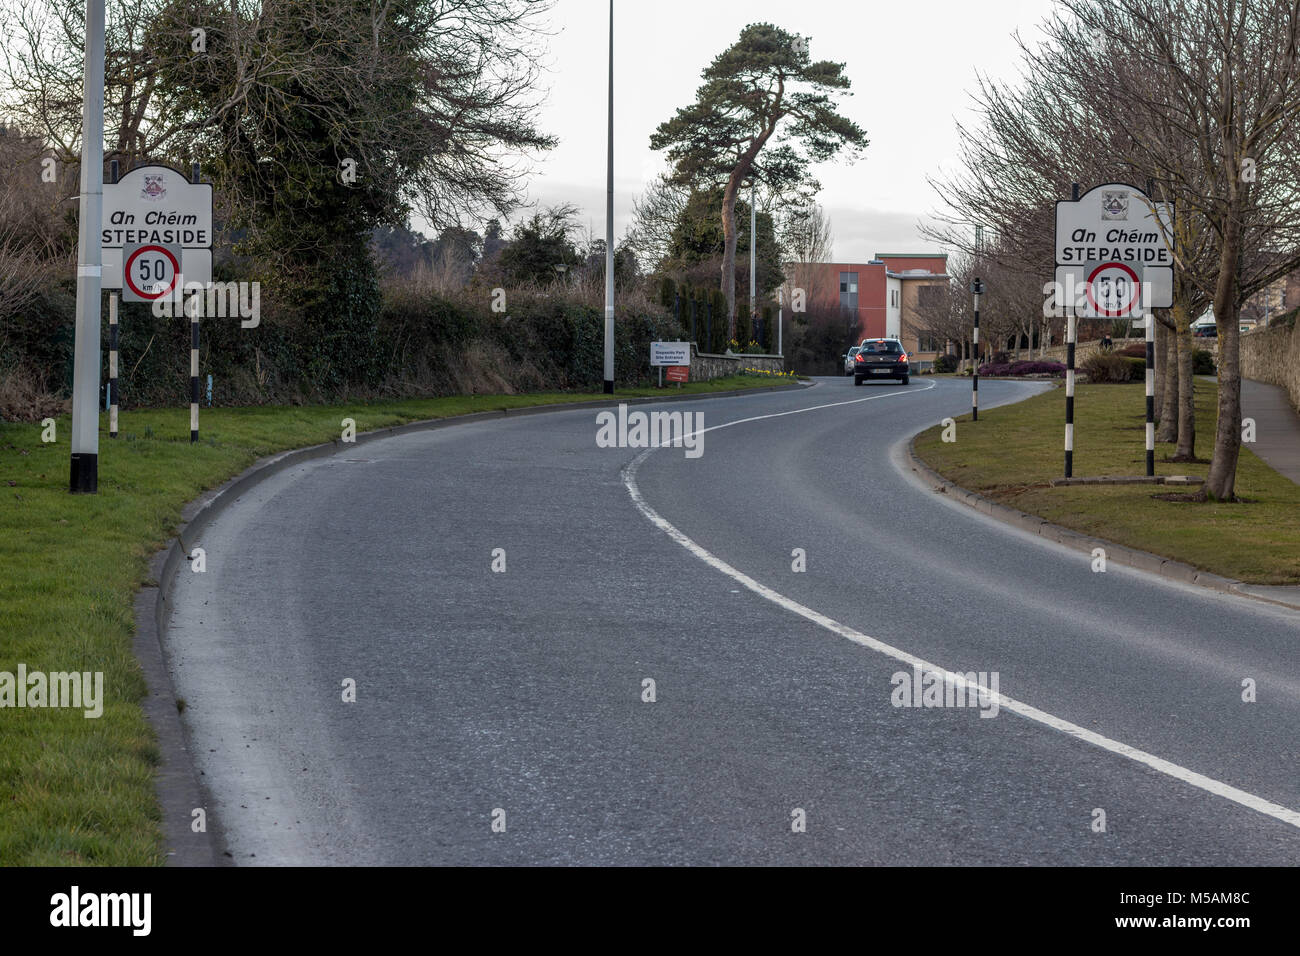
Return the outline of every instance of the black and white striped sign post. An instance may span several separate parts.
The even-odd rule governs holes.
[[[109,438],[118,438],[118,413],[119,405],[118,382],[119,342],[118,306],[118,294],[112,291],[109,295],[109,372],[108,389],[109,411]]]
[[[118,437],[118,410],[119,406],[118,383],[119,339],[118,314],[118,293],[112,290],[109,294],[109,368],[108,396],[109,414],[109,438]],[[119,160],[115,159],[110,162],[110,182],[116,185],[120,176]]]
[[[1145,353],[1146,357],[1145,388],[1146,417],[1145,428],[1145,453],[1146,477],[1154,476],[1155,420],[1154,416],[1155,372],[1154,339],[1155,317],[1149,313],[1145,316]]]
[[[194,303],[193,313],[190,318],[191,338],[190,361],[190,436],[192,444],[198,441],[199,415],[199,356],[200,338],[199,321],[197,303]]]
[[[1075,357],[1077,338],[1077,310],[1071,306],[1068,306],[1066,337],[1067,349],[1065,431],[1064,444],[1064,478],[1072,477],[1073,459],[1073,439],[1075,383]],[[1080,197],[1080,183],[1072,183],[1071,202],[1077,202]]]
[[[191,400],[190,414],[191,442],[198,442],[199,392],[199,352],[200,342],[199,317],[201,310],[201,301],[192,301],[191,328],[191,351],[190,360],[191,382],[190,394]],[[196,185],[200,183],[200,163],[194,162],[191,167],[191,182]],[[200,300],[203,292],[195,292],[195,299]]]
[[[1074,308],[1069,308],[1067,316],[1067,328],[1066,335],[1067,347],[1064,455],[1064,478],[1072,477],[1074,428],[1075,370],[1075,359],[1077,336],[1077,318]]]
[[[973,331],[972,370],[972,421],[978,421],[979,336],[980,296],[983,291],[983,286],[979,277],[975,277],[970,288],[973,295],[973,312],[974,316]]]

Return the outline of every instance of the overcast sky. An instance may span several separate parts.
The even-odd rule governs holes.
[[[969,94],[977,70],[1008,78],[1014,74],[1015,49],[1010,32],[1019,27],[1027,36],[1052,6],[1052,0],[919,0],[886,3],[879,0],[634,0],[615,0],[615,235],[621,238],[630,221],[633,199],[664,165],[662,155],[649,150],[649,137],[657,125],[694,100],[702,69],[752,22],[768,22],[808,37],[811,57],[845,63],[853,94],[841,109],[868,133],[870,144],[856,165],[826,164],[815,171],[823,186],[819,199],[831,216],[837,261],[863,261],[876,253],[934,250],[918,236],[917,222],[937,208],[938,200],[925,177],[956,166],[956,118],[969,119]],[[539,162],[529,182],[529,201],[544,203],[574,202],[596,236],[604,233],[608,0],[559,0],[551,14],[549,91],[541,116],[542,128],[560,138],[560,145]]]

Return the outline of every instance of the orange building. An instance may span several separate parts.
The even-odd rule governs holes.
[[[946,345],[918,335],[918,308],[932,287],[946,288],[950,280],[946,272],[946,255],[940,254],[879,254],[867,263],[809,263],[787,264],[786,275],[797,275],[813,289],[819,290],[817,298],[825,304],[826,293],[820,290],[838,290],[840,310],[857,316],[856,341],[871,337],[896,337],[918,361],[932,360]]]

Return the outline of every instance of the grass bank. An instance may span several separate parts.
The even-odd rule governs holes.
[[[1300,486],[1277,473],[1243,445],[1235,491],[1248,501],[1236,503],[1162,501],[1157,497],[1180,489],[1139,485],[1050,487],[1048,481],[1063,474],[1064,390],[1058,388],[1020,403],[981,411],[979,422],[957,418],[957,442],[943,443],[938,426],[917,437],[916,452],[927,464],[956,484],[1065,527],[1183,562],[1217,574],[1257,584],[1300,584]],[[1142,385],[1079,385],[1076,402],[1074,475],[1144,475],[1144,402]],[[1195,383],[1198,427],[1197,453],[1207,459],[1212,451],[1217,386],[1199,380]],[[1157,444],[1156,475],[1206,475],[1209,465],[1162,461],[1173,453],[1173,445]]]
[[[470,396],[317,406],[204,409],[201,416],[201,442],[190,445],[187,408],[124,411],[118,439],[110,441],[101,415],[99,495],[68,495],[69,420],[57,419],[55,443],[44,443],[40,426],[0,423],[0,673],[85,671],[104,673],[103,716],[89,720],[82,710],[0,707],[0,865],[152,865],[162,863],[164,853],[152,779],[159,756],[139,703],[146,689],[131,648],[133,594],[145,581],[150,557],[175,533],[184,504],[242,471],[261,456],[339,438],[342,418],[354,418],[358,432],[414,421],[498,409],[593,400],[601,394],[569,392]],[[710,392],[773,385],[773,377],[748,375],[666,389],[620,389],[619,398]]]

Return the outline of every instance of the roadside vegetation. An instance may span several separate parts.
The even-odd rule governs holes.
[[[1255,584],[1300,585],[1300,486],[1275,471],[1243,446],[1234,502],[1167,500],[1181,497],[1173,487],[1144,485],[1050,487],[1049,482],[1063,471],[1064,389],[1056,389],[1023,402],[980,411],[979,422],[957,418],[956,442],[943,443],[939,425],[916,437],[916,453],[935,470],[958,485],[1074,530],[1184,562],[1217,574]],[[1144,393],[1142,385],[1084,384],[1077,388],[1074,469],[1076,475],[1141,475],[1144,471]],[[1206,476],[1209,462],[1165,462],[1174,450],[1171,444],[1157,445],[1156,474]],[[1195,396],[1202,422],[1213,422],[1217,399],[1215,384],[1197,380]]]

